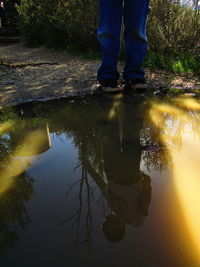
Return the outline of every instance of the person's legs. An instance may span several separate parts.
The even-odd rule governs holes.
[[[100,43],[102,52],[102,63],[98,71],[97,79],[100,83],[106,80],[113,80],[116,82],[119,78],[119,73],[117,69],[117,66],[120,48],[120,37],[122,18],[123,0],[100,0],[100,17],[99,26],[97,34],[98,34],[98,39]]]
[[[144,70],[142,69],[142,65],[148,46],[146,34],[146,22],[147,16],[149,9],[149,0],[124,0],[124,10],[123,8],[124,24],[125,28],[124,33],[124,37],[126,48],[125,64],[124,71],[124,77],[125,81],[129,81],[137,79],[144,79]]]

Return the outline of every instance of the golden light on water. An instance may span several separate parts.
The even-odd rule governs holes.
[[[27,160],[29,162],[23,164],[23,163],[21,160],[17,159],[14,158],[17,157],[17,153],[15,153],[12,159],[10,159],[8,163],[10,165],[3,171],[1,171],[0,176],[0,196],[4,193],[11,187],[14,182],[14,178],[24,172],[28,164],[26,164],[29,163],[31,162]]]
[[[174,183],[177,193],[180,202],[182,207],[182,211],[187,225],[191,234],[194,243],[197,250],[198,257],[200,258],[200,229],[199,225],[200,219],[200,140],[195,138],[195,136],[191,133],[183,134],[183,142],[181,151],[174,153],[173,157],[174,163],[173,173],[174,177]]]
[[[113,104],[109,111],[108,118],[109,121],[111,121],[114,117],[118,115],[119,111],[118,113],[119,106],[120,108],[121,103],[120,99],[122,98],[122,94],[117,94],[119,95],[115,95],[113,98]]]
[[[159,129],[161,142],[162,141],[165,145],[173,167],[172,172],[174,189],[181,208],[181,212],[185,221],[180,221],[180,225],[185,224],[188,230],[189,234],[187,237],[188,242],[191,242],[191,250],[194,258],[200,263],[200,229],[199,225],[200,219],[200,137],[199,133],[200,125],[200,103],[194,99],[179,98],[168,104],[163,104],[160,102],[152,103],[152,107],[149,112],[150,120]]]
[[[179,98],[178,98],[173,101],[177,104],[181,106],[180,107],[194,110],[199,111],[200,109],[200,105],[198,101],[192,98],[188,98],[183,97]]]
[[[1,169],[0,176],[0,196],[8,190],[12,186],[15,181],[15,178],[24,172],[30,165],[34,160],[35,158],[34,156],[42,153],[48,150],[51,146],[48,127],[47,126],[43,128],[39,128],[31,131],[23,138],[23,142],[19,144],[16,144],[16,147],[14,151],[4,164],[4,168]]]
[[[1,135],[10,130],[14,125],[15,124],[14,121],[10,121],[6,122],[0,123],[0,135]]]

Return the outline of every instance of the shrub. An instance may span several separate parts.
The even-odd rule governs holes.
[[[27,44],[33,45],[44,44],[54,46],[65,47],[72,44],[76,44],[84,49],[88,47],[94,48],[97,44],[96,38],[97,18],[97,0],[27,0],[22,0],[20,5],[17,7],[21,18],[21,31]]]
[[[83,51],[94,50],[98,50],[98,44],[96,36],[97,23],[98,19],[98,0],[22,0],[18,8],[21,20],[21,32],[27,45],[39,45],[44,44],[48,46],[59,47],[65,48],[71,46]],[[152,0],[151,3],[152,8],[149,16],[147,28],[150,47],[151,52],[154,54],[154,58],[160,58],[160,65],[167,66],[166,58],[173,58],[173,62],[179,62],[179,59],[186,57],[188,62],[190,61],[194,63],[195,69],[200,69],[196,66],[199,64],[200,38],[200,13],[198,9],[194,9],[175,4],[173,0]],[[170,69],[182,69],[178,63]],[[188,57],[192,58],[188,61]]]
[[[199,54],[200,44],[200,14],[198,10],[195,10],[188,7],[183,7],[179,5],[175,5],[172,1],[166,0],[152,0],[152,9],[149,17],[148,24],[148,36],[150,45],[150,49],[155,52],[161,54],[167,54],[177,56],[182,55],[185,53],[191,53],[192,55]]]

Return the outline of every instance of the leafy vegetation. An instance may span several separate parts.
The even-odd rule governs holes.
[[[169,55],[163,54],[165,55],[160,54],[150,51],[147,56],[145,60],[145,66],[150,68],[153,69],[166,69],[176,74],[183,73],[198,73],[199,71],[199,64],[200,60],[198,56],[193,56],[185,54],[178,56]]]
[[[98,51],[99,48],[96,36],[96,32],[98,21],[98,0],[21,0],[21,4],[17,6],[21,19],[21,30],[25,41],[27,45],[35,46],[43,44],[50,47],[68,48],[75,47],[75,49],[90,55],[94,55],[92,51]],[[166,68],[174,72],[199,72],[200,26],[200,10],[189,7],[179,5],[180,1],[164,0],[151,0],[151,10],[148,21],[148,37],[151,51],[146,61],[147,66]]]

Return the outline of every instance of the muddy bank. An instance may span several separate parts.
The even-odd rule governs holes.
[[[97,93],[96,71],[99,65],[99,62],[95,60],[88,60],[77,57],[65,52],[51,51],[45,48],[30,48],[24,47],[22,43],[7,45],[0,45],[0,107],[19,104],[26,102],[48,100],[66,97],[85,96],[91,95]],[[147,69],[146,71],[147,77],[150,82],[156,89],[171,88],[200,90],[200,82],[197,77],[192,75],[188,76],[175,76],[163,71],[151,71]],[[122,65],[118,68],[122,69]]]

